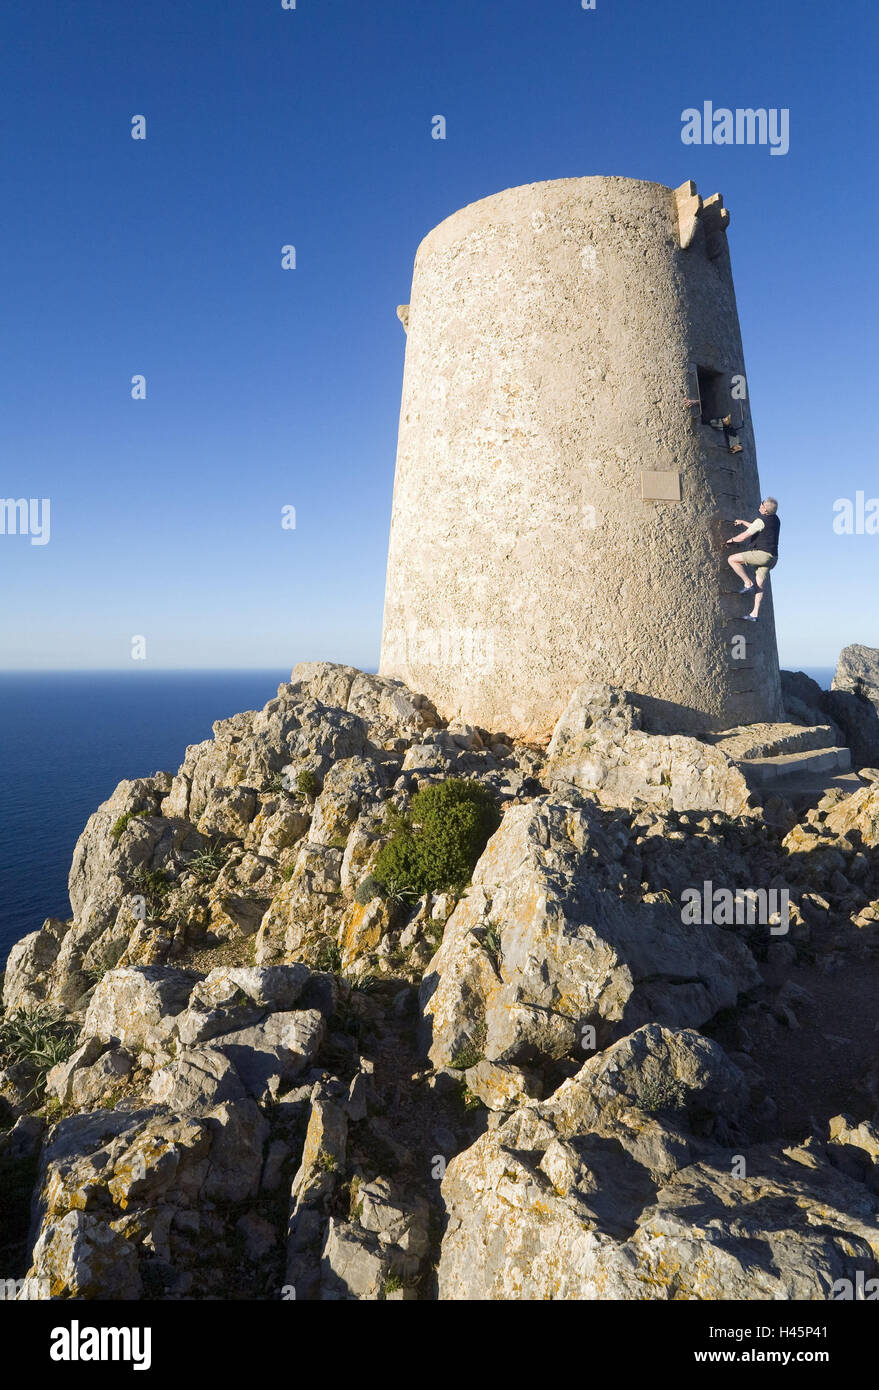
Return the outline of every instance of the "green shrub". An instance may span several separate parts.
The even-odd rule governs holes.
[[[456,1070],[466,1071],[476,1066],[484,1059],[482,1051],[473,1045],[467,1045],[460,1048],[451,1060],[451,1066]]]
[[[478,782],[461,779],[450,779],[422,788],[413,798],[406,814],[396,813],[393,836],[378,854],[373,875],[386,889],[392,884],[398,892],[401,886],[416,895],[449,890],[462,891],[470,879],[477,860],[500,822],[496,801],[491,792]]]
[[[379,1301],[383,1301],[390,1295],[404,1289],[404,1282],[400,1275],[394,1272],[390,1272],[385,1278],[379,1291]]]
[[[119,816],[110,829],[110,836],[117,843],[130,822],[134,819],[138,818],[138,813],[129,811]]]
[[[313,798],[317,796],[318,792],[318,786],[317,779],[314,773],[307,769],[303,769],[298,774],[296,780],[296,787],[299,794],[304,797],[309,798]]]

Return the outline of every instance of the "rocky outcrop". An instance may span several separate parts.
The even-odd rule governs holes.
[[[803,673],[782,672],[782,687],[786,708],[790,717],[802,723],[814,725],[829,722],[834,732],[834,742],[846,744],[851,750],[853,766],[860,768],[879,765],[879,649],[854,644],[842,650],[830,691],[825,691],[813,680]]]
[[[879,704],[879,648],[873,648],[860,644],[853,644],[842,649],[831,687],[833,691],[847,691],[864,696],[875,704]]]
[[[427,701],[394,682],[320,662],[298,667],[265,709],[218,722],[212,739],[189,749],[180,770],[122,784],[88,821],[73,858],[70,922],[50,920],[11,951],[0,1028],[0,1160],[40,1166],[25,1251],[26,1201],[19,1214],[20,1275],[48,1281],[54,1298],[290,1298],[323,1300],[445,1298],[813,1298],[875,1261],[879,1083],[869,1053],[879,925],[879,772],[863,768],[859,790],[835,787],[805,813],[755,814],[735,761],[770,753],[779,738],[808,750],[834,730],[759,725],[698,740],[644,731],[637,700],[608,686],[577,690],[545,751],[458,721],[445,725]],[[452,776],[476,779],[494,794],[501,819],[466,888],[421,894],[375,881],[376,857],[421,786]],[[790,895],[786,921],[775,907],[745,920],[713,910],[712,890]],[[863,1077],[845,1059],[864,1054]],[[699,914],[683,912],[695,889]]]
[[[856,767],[879,765],[879,650],[856,644],[842,650],[830,691],[825,694],[824,707],[840,726],[851,749],[853,762]]]
[[[745,812],[750,793],[743,776],[727,756],[704,742],[679,735],[660,735],[641,731],[641,714],[634,698],[611,686],[582,685],[575,692],[554,730],[547,752],[546,778],[551,785],[570,784],[595,794],[607,804],[624,807],[643,802],[660,808],[680,810],[718,810],[734,816]]]
[[[745,1099],[745,1080],[716,1046],[690,1032],[672,1032],[653,1026],[642,1029],[590,1061],[547,1102],[525,1106],[451,1163],[442,1186],[450,1218],[438,1270],[440,1299],[651,1299],[827,1299],[837,1279],[871,1278],[879,1268],[879,1199],[871,1188],[847,1175],[835,1162],[830,1145],[808,1143],[786,1149],[720,1147]]]
[[[454,1066],[474,1048],[491,1061],[522,1063],[581,1054],[590,1029],[600,1045],[653,1019],[669,1026],[699,1026],[761,980],[751,953],[734,932],[710,925],[685,925],[680,906],[641,892],[639,879],[632,881],[633,862],[625,829],[591,802],[579,806],[547,796],[509,810],[477,866],[470,889],[447,923],[442,946],[427,969],[421,995],[430,1035],[430,1056],[436,1066]]]

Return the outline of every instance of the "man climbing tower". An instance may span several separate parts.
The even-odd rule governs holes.
[[[757,621],[762,603],[765,580],[769,572],[777,564],[780,520],[777,514],[778,504],[776,499],[769,497],[761,503],[758,517],[750,523],[737,518],[735,524],[747,528],[739,534],[730,538],[725,545],[738,544],[756,535],[761,535],[761,548],[741,552],[728,558],[728,562],[743,583],[742,594],[754,594],[753,612],[744,615],[747,621]],[[750,580],[745,566],[756,567],[756,585]]]
[[[723,417],[707,421],[714,430],[723,432],[729,453],[735,454],[743,451],[743,447],[740,441],[737,429],[733,421],[732,414]]]

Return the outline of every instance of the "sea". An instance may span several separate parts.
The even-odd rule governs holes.
[[[109,797],[119,781],[178,769],[188,746],[211,737],[213,722],[241,711],[262,708],[289,676],[289,671],[137,672],[0,673],[0,970],[14,941],[38,928],[47,917],[70,917],[67,881],[74,846],[90,814]],[[808,669],[807,674],[829,689],[834,667]]]
[[[130,672],[0,673],[0,970],[14,941],[38,928],[47,917],[70,917],[67,881],[74,846],[90,815],[121,781],[164,771],[175,772],[183,760],[187,746],[212,737],[212,722],[249,709],[260,709],[276,695],[279,683],[289,679],[289,671],[253,671],[153,672],[134,669]]]

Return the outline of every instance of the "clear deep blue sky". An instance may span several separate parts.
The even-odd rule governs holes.
[[[408,300],[415,247],[433,225],[466,203],[516,184],[567,176],[614,174],[722,191],[732,216],[730,235],[762,485],[782,500],[784,560],[773,578],[781,656],[786,665],[830,665],[848,641],[879,645],[879,537],[834,535],[833,500],[877,493],[879,23],[875,2],[601,0],[588,12],[575,0],[299,0],[295,12],[269,0],[8,0],[0,13],[0,123],[2,192],[0,342],[0,495],[52,498],[52,539],[46,547],[0,536],[0,666],[131,668],[130,637],[145,634],[149,667],[289,667],[296,659],[331,658],[373,668],[377,663],[404,344],[394,306]],[[789,107],[792,150],[783,158],[758,147],[683,147],[680,112],[709,98],[716,106]],[[146,374],[147,400],[130,400],[132,374]],[[282,244],[297,246],[297,270],[281,270]],[[132,115],[147,117],[147,141],[130,139]],[[297,530],[281,530],[280,507],[297,507]],[[434,114],[446,115],[447,141],[430,138]]]

